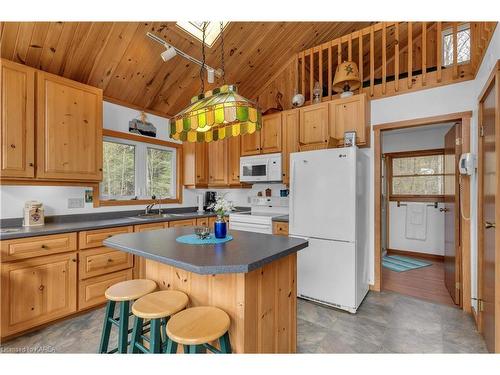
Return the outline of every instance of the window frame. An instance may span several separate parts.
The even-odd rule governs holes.
[[[397,195],[393,193],[393,159],[415,157],[440,155],[444,157],[444,149],[430,149],[428,150],[423,150],[387,153],[384,154],[386,162],[386,167],[387,183],[386,187],[389,201],[405,201],[428,202],[443,202],[445,198],[444,192],[438,195],[410,194],[412,195]],[[430,175],[427,176],[443,176],[444,179],[445,174],[443,169],[443,173]],[[443,161],[443,168],[444,168],[444,159]],[[398,177],[405,177],[403,176],[395,176]],[[420,176],[419,174],[414,176]]]
[[[457,65],[463,65],[470,64],[472,59],[472,30],[470,22],[465,22],[457,25],[457,40],[458,38],[458,33],[463,31],[469,29],[469,59],[464,61],[458,62],[458,51],[457,54]],[[449,64],[445,64],[445,37],[451,35],[453,39],[453,26],[450,26],[443,29],[441,33],[441,46],[442,44],[441,57],[442,65],[445,69],[453,66],[453,61]],[[453,52],[452,55],[453,57]]]
[[[175,176],[174,189],[174,197],[161,199],[153,199],[138,195],[138,199],[131,198],[127,199],[119,199],[102,195],[101,190],[102,181],[94,187],[94,206],[139,205],[158,203],[165,204],[182,203],[182,145],[181,143],[170,142],[148,137],[131,134],[107,129],[103,129],[103,141],[109,141],[137,146],[135,148],[135,160],[136,164],[135,173],[135,185],[136,193],[139,186],[146,188],[147,171],[140,173],[137,165],[142,165],[147,168],[146,160],[147,148],[153,148],[165,150],[169,149],[174,151],[172,163],[173,172]],[[143,147],[144,153],[138,150]]]

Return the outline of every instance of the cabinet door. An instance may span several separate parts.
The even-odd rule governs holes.
[[[228,160],[229,158],[228,167],[228,183],[231,185],[240,185],[240,136],[234,136],[227,139],[228,145]]]
[[[2,298],[1,315],[2,337],[19,332],[70,314],[76,311],[77,296],[76,291],[77,286],[76,271],[76,253],[46,256],[13,263],[5,263],[1,265],[2,283]]]
[[[207,143],[203,142],[195,142],[195,169],[196,173],[195,180],[197,185],[208,185],[208,147]]]
[[[322,148],[327,148],[329,136],[328,131],[328,103],[323,103],[305,107],[300,109],[299,142],[301,150],[315,149]]]
[[[273,153],[280,152],[282,148],[281,145],[282,128],[281,130],[282,113],[278,113],[274,114],[268,115],[262,118],[261,141],[261,153]]]
[[[196,224],[196,219],[187,219],[185,220],[180,220],[172,221],[169,223],[169,227],[171,228],[178,227],[188,227],[195,226]]]
[[[183,149],[184,173],[184,179],[183,184],[188,187],[206,187],[208,183],[208,148],[206,143],[202,142],[190,143],[192,142],[183,142]]]
[[[228,174],[227,139],[223,140],[215,141],[208,143],[209,175],[209,185],[214,186],[228,186]]]
[[[0,177],[25,177],[30,178],[34,177],[34,82],[34,70],[28,67],[5,60],[0,60],[0,94],[1,110],[0,117],[1,139],[1,157]]]
[[[356,131],[356,145],[366,145],[366,129],[367,125],[366,112],[366,94],[356,95],[348,98],[331,101],[329,110],[330,122],[330,132],[331,136],[339,140],[342,145],[345,131]]]
[[[37,177],[90,181],[102,181],[102,90],[85,85],[53,75],[41,72],[37,72],[37,168]]]
[[[252,134],[246,134],[241,136],[241,156],[245,156],[256,155],[260,154],[261,150],[261,131],[256,131]]]
[[[299,151],[298,147],[299,145],[298,132],[299,134],[299,110],[291,110],[283,112],[282,117],[283,150],[282,153],[282,160],[283,184],[289,184],[290,153]]]

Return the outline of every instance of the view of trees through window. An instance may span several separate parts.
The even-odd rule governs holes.
[[[153,148],[147,148],[147,191],[146,195],[151,196],[155,195],[157,197],[171,197],[172,175],[172,152],[170,151]]]
[[[102,194],[108,196],[135,196],[135,146],[131,145],[113,142],[105,141],[103,147],[103,171]]]
[[[421,156],[405,157],[396,157],[392,158],[392,195],[443,195],[443,189],[444,176],[443,163],[444,159],[442,154],[436,155]]]
[[[461,63],[466,62],[470,60],[470,47],[470,25],[466,24],[465,26],[458,30],[457,35],[457,63]],[[453,44],[453,33],[451,28],[444,32],[443,37],[443,65],[448,66],[453,64],[454,45]]]

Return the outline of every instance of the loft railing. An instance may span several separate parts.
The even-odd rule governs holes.
[[[298,53],[294,61],[295,88],[303,94],[307,102],[312,103],[314,84],[319,83],[322,100],[331,100],[336,94],[331,88],[337,66],[344,61],[355,61],[358,67],[362,84],[361,91],[368,93],[372,97],[380,97],[393,95],[406,91],[442,85],[474,78],[495,27],[496,22],[381,22]]]

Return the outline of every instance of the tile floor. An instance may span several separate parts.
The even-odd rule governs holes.
[[[476,331],[472,318],[457,308],[436,304],[391,292],[369,293],[356,315],[327,308],[302,300],[298,302],[298,353],[481,353],[486,352],[484,341]],[[2,344],[0,348],[0,353],[30,352],[83,353],[95,353],[99,342],[104,310],[99,309],[22,336]],[[113,333],[111,345],[116,345],[116,335]]]

